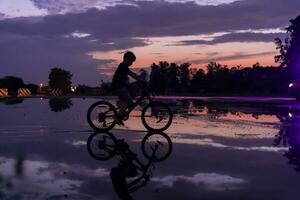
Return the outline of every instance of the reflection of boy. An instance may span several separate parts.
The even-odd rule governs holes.
[[[133,52],[127,51],[123,56],[123,60],[119,65],[114,74],[112,81],[112,89],[115,95],[117,95],[121,103],[120,108],[120,110],[116,118],[117,123],[123,125],[122,118],[124,116],[126,109],[131,107],[134,105],[133,100],[133,99],[130,94],[127,86],[128,80],[128,75],[138,81],[144,82],[143,78],[138,75],[129,69],[129,68],[133,63],[136,59],[136,58]]]
[[[118,166],[111,169],[110,175],[112,182],[114,188],[116,192],[120,199],[126,200],[130,200],[133,199],[130,194],[134,192],[142,187],[144,187],[149,180],[149,175],[145,175],[145,171],[141,170],[141,168],[137,167],[133,164],[133,158],[132,158],[128,160],[121,160],[118,164]],[[129,184],[126,180],[126,178],[129,178],[138,176],[139,174],[137,170],[141,171],[142,175],[141,176],[136,178],[132,181]]]

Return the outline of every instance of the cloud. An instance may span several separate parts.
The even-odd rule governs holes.
[[[198,5],[215,5],[228,4],[239,0],[165,0],[166,2],[181,3],[193,2]]]
[[[74,38],[83,38],[91,36],[92,35],[88,33],[84,33],[76,31],[72,33],[71,32],[71,36]]]
[[[87,10],[92,8],[103,9],[114,6],[119,5],[134,5],[134,1],[114,0],[71,0],[73,1],[67,0],[33,0],[34,4],[41,9],[45,9],[48,10],[49,14],[56,14],[77,13],[84,12]]]
[[[254,151],[269,152],[280,153],[288,150],[288,148],[287,147],[283,147],[265,146],[247,146],[249,147],[243,146],[239,146],[225,145],[217,142],[212,139],[208,138],[201,139],[197,139],[193,138],[194,139],[182,138],[174,138],[176,139],[172,139],[174,143],[183,144],[188,144],[206,146],[210,146],[216,148],[223,148],[236,150],[243,151]]]
[[[80,190],[85,183],[83,177],[88,178],[108,178],[110,172],[105,168],[100,168],[92,169],[85,166],[72,164],[61,163],[40,161],[28,160],[24,161],[23,166],[24,170],[23,175],[24,177],[21,179],[14,178],[15,174],[14,170],[15,160],[10,158],[0,157],[0,169],[5,179],[11,179],[13,187],[11,193],[15,193],[21,195],[23,199],[53,199],[58,196],[62,196],[64,194],[79,196],[80,195],[86,196]],[[17,197],[12,199],[18,199]]]
[[[43,16],[47,14],[47,10],[43,9],[40,9],[34,5],[34,3],[30,0],[1,0],[0,3],[0,12],[4,13],[6,15],[2,18],[4,19],[5,18],[24,17],[35,16]],[[1,21],[1,17],[0,19]]]
[[[186,40],[179,42],[174,45],[180,45],[178,46],[185,45],[210,45],[223,43],[234,42],[273,42],[275,38],[285,38],[287,35],[284,33],[263,33],[243,32],[234,32],[236,33],[231,33],[220,36],[218,36],[211,40]]]
[[[182,175],[170,176],[161,177],[159,178],[155,177],[150,180],[161,183],[160,187],[173,187],[173,185],[177,182],[181,181],[191,183],[195,185],[201,185],[205,187],[206,189],[210,190],[223,191],[221,190],[235,189],[246,182],[244,179],[232,177],[231,176],[213,173],[199,173],[194,175],[189,177],[189,176]]]
[[[153,2],[140,1],[136,2],[137,6],[125,5],[119,5],[114,7],[110,7],[104,10],[90,9],[83,13],[71,13],[63,15],[59,15],[47,16],[37,23],[28,23],[22,20],[17,21],[1,22],[2,31],[15,32],[26,34],[50,35],[67,34],[76,30],[89,33],[99,38],[116,37],[170,36],[202,34],[238,30],[282,27],[288,25],[288,20],[295,17],[298,13],[298,9],[300,2],[295,0],[287,0],[283,7],[281,0],[247,0],[216,6],[200,6],[192,2],[184,3],[170,3],[161,1]],[[272,8],[267,6],[272,4]]]
[[[49,14],[63,14],[72,12],[75,13],[84,12],[89,9],[92,8],[103,9],[107,9],[107,8],[119,5],[127,5],[138,6],[139,2],[142,2],[147,1],[145,0],[71,0],[73,1],[65,0],[33,0],[33,1],[38,8],[48,10]],[[158,2],[179,3],[183,3],[192,2],[198,5],[213,5],[228,4],[236,1],[238,0],[162,0],[147,0],[149,2]]]
[[[16,34],[1,34],[0,30],[0,37],[2,38],[0,42],[0,68],[1,76],[12,75],[24,77],[24,81],[31,81],[36,83],[43,82],[48,79],[48,75],[50,68],[59,67],[69,70],[73,75],[73,83],[92,84],[94,85],[100,83],[100,80],[105,78],[105,76],[100,76],[101,70],[97,69],[103,65],[117,65],[116,61],[114,60],[104,58],[102,59],[94,59],[87,53],[94,51],[108,51],[116,49],[125,49],[134,46],[141,46],[145,43],[141,40],[126,38],[128,39],[115,39],[116,43],[112,45],[103,44],[100,42],[89,42],[88,37],[71,37],[57,36],[49,37],[34,35],[33,36]]]
[[[5,15],[5,14],[0,12],[0,20],[4,19]]]
[[[201,59],[189,60],[185,62],[187,62],[201,64],[206,64],[212,61],[217,62],[221,61],[236,60],[244,59],[248,58],[252,58],[269,55],[272,56],[274,56],[275,52],[276,53],[278,52],[272,51],[271,52],[253,53],[234,53],[233,55],[225,56],[214,56],[208,57]]]

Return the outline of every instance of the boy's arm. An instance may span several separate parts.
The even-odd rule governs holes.
[[[130,70],[128,72],[128,75],[135,79],[136,80],[142,82],[147,82],[137,74]]]

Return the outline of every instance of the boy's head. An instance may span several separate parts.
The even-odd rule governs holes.
[[[136,57],[133,52],[129,51],[127,51],[123,56],[123,62],[127,64],[129,66],[133,65],[132,64],[136,59]]]

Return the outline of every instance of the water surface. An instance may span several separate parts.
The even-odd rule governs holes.
[[[299,195],[300,173],[298,172],[300,164],[300,137],[299,133],[300,105],[292,101],[271,101],[266,103],[228,102],[217,101],[213,102],[205,102],[201,100],[165,100],[172,108],[175,114],[173,124],[166,132],[171,138],[173,145],[173,152],[168,159],[160,163],[155,164],[155,169],[148,184],[131,195],[136,199],[271,199],[297,199]],[[54,99],[40,99],[36,98],[10,101],[0,101],[0,199],[118,199],[109,176],[111,168],[116,166],[119,160],[117,156],[107,161],[97,161],[88,154],[86,147],[86,139],[93,133],[86,120],[86,112],[89,106],[97,100],[92,98]],[[147,133],[140,120],[140,111],[138,107],[125,123],[126,127],[115,127],[111,132],[118,138],[124,138],[140,159],[146,162],[140,148],[140,144],[143,137]]]

